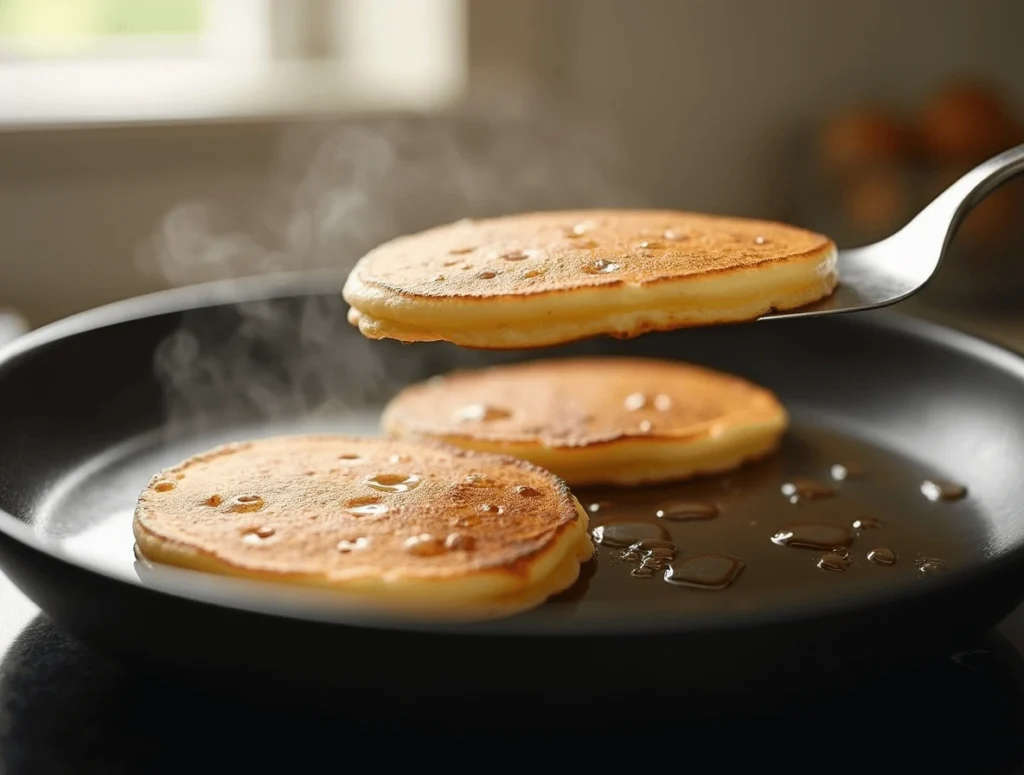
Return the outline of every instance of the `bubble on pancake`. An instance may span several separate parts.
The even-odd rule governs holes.
[[[419,557],[430,557],[442,554],[447,551],[447,546],[443,541],[428,533],[424,533],[407,538],[402,545],[409,554]]]
[[[585,272],[593,274],[606,274],[615,272],[621,269],[621,264],[601,258],[599,258],[588,264],[584,268]]]
[[[264,507],[265,503],[263,498],[257,495],[251,495],[247,494],[233,497],[226,505],[226,510],[232,512],[245,513],[259,511]]]
[[[407,492],[419,486],[422,481],[421,476],[414,474],[388,473],[369,475],[362,480],[367,486],[382,492],[400,493]]]
[[[456,420],[464,422],[488,422],[498,420],[508,419],[512,414],[510,411],[501,407],[480,403],[475,403],[460,408],[452,415]]]
[[[367,548],[370,543],[370,539],[366,537],[358,537],[354,539],[344,539],[338,542],[336,546],[337,550],[342,553],[346,553]]]

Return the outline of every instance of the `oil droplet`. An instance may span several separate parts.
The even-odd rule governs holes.
[[[835,496],[836,492],[834,488],[811,479],[803,478],[797,478],[785,483],[781,486],[781,492],[793,503],[808,500],[816,500]]]
[[[672,400],[670,396],[663,394],[657,394],[653,401],[655,409],[661,412],[666,412],[672,407]]]
[[[176,481],[163,479],[156,481],[153,485],[153,489],[159,492],[164,492],[172,490],[176,487]]]
[[[664,506],[656,511],[656,517],[673,521],[694,521],[712,519],[718,515],[719,511],[715,504],[696,502],[676,502]]]
[[[486,422],[507,419],[513,414],[508,410],[503,408],[479,403],[465,406],[457,410],[454,414],[454,420],[461,422]]]
[[[648,551],[669,549],[673,552],[677,550],[676,544],[672,540],[658,539],[646,539],[633,544],[630,548],[634,550],[643,552]]]
[[[654,568],[642,565],[638,567],[631,569],[631,576],[638,578],[653,578],[656,572]]]
[[[826,553],[817,561],[817,567],[823,570],[835,572],[842,572],[847,570],[850,566],[850,560],[846,557],[836,553]]]
[[[507,261],[514,261],[512,262],[522,261],[530,258],[530,254],[528,252],[520,250],[507,252],[500,257]]]
[[[919,558],[917,562],[917,568],[919,572],[928,575],[935,575],[945,572],[947,568],[945,561],[937,558]]]
[[[658,249],[662,247],[662,244],[652,241],[641,241],[637,246],[638,248],[643,249]]]
[[[583,223],[574,225],[568,232],[566,236],[573,237],[579,237],[585,235],[591,228],[589,224]]]
[[[590,239],[583,239],[585,240],[580,240],[575,243],[575,247],[579,249],[592,250],[598,247],[599,243],[594,240]]]
[[[476,488],[493,488],[498,486],[498,483],[484,474],[476,473],[471,473],[464,478],[463,483],[468,486]]]
[[[664,581],[677,585],[710,590],[722,590],[734,583],[745,567],[745,563],[736,558],[724,555],[707,554],[690,557],[678,562],[673,562],[664,573]]]
[[[220,505],[223,501],[222,496],[216,493],[208,497],[203,503],[207,506],[212,507],[216,507]]]
[[[243,495],[234,497],[228,504],[227,510],[233,512],[254,512],[262,509],[264,505],[264,501],[260,496],[252,495]]]
[[[394,464],[407,463],[411,461],[410,456],[403,454],[392,454],[388,459],[390,463]]]
[[[346,453],[338,456],[338,460],[351,464],[362,460],[362,458],[360,455],[352,453]]]
[[[529,279],[541,276],[545,273],[543,269],[532,269],[525,272],[523,276],[524,278]]]
[[[472,527],[481,524],[481,517],[476,514],[469,514],[457,519],[454,524],[459,527]]]
[[[687,239],[687,236],[683,233],[678,231],[672,230],[666,230],[662,235],[664,239],[671,241],[682,241]]]
[[[341,553],[348,553],[352,551],[365,549],[370,544],[370,539],[366,537],[359,537],[353,540],[342,540],[337,543],[336,548]]]
[[[853,538],[851,533],[846,527],[826,524],[801,524],[790,526],[775,533],[771,539],[776,545],[824,550],[831,550],[837,547],[851,545]]]
[[[453,260],[449,261],[443,262],[443,266],[446,267],[451,267],[456,265],[460,262],[457,260]]]
[[[647,403],[647,399],[645,395],[641,393],[631,393],[624,400],[624,406],[627,411],[634,412],[643,409]]]
[[[590,513],[597,513],[602,510],[610,507],[610,502],[604,501],[590,503],[587,509]]]
[[[410,554],[420,557],[436,556],[445,552],[446,548],[444,543],[429,533],[423,533],[418,535],[407,538],[403,545],[405,550]]]
[[[617,271],[621,268],[620,264],[602,259],[598,259],[587,265],[584,269],[585,272],[593,274],[602,273],[611,273]]]
[[[460,247],[458,248],[454,248],[448,252],[452,255],[465,255],[473,252],[476,249],[472,247]]]
[[[448,550],[457,551],[469,551],[475,548],[475,537],[455,532],[448,535],[445,541],[445,546]]]
[[[249,544],[258,544],[274,535],[276,531],[272,528],[267,526],[263,526],[244,531],[242,538],[243,542]]]
[[[492,279],[496,277],[496,273],[490,270],[486,270],[478,273],[476,278],[485,280]]]
[[[844,464],[835,464],[831,466],[830,473],[833,480],[840,481],[844,481],[850,479],[861,478],[865,475],[863,469],[858,465],[854,463],[846,463]]]
[[[927,498],[932,501],[949,501],[961,499],[967,495],[967,488],[961,485],[951,482],[943,480],[927,480],[921,484],[921,492]]]
[[[445,276],[441,274],[436,274],[431,277],[432,282],[441,282],[445,280]]]
[[[873,549],[867,553],[867,559],[873,563],[887,566],[895,564],[897,560],[897,556],[895,552],[887,548],[882,547]]]
[[[541,495],[541,492],[535,488],[524,485],[519,485],[514,488],[514,492],[519,495],[525,497],[537,497]]]
[[[650,540],[662,540],[667,541],[671,539],[669,532],[659,525],[654,523],[627,521],[605,523],[593,529],[592,536],[595,542],[601,545],[616,547],[628,547],[641,541]]]
[[[650,421],[644,420],[639,423],[638,427],[639,431],[643,433],[647,433],[651,432],[653,426]]]
[[[884,527],[884,522],[881,520],[871,516],[859,518],[853,521],[852,526],[855,530],[876,529]]]
[[[391,474],[384,473],[369,476],[363,479],[363,483],[372,488],[381,492],[398,493],[407,492],[417,487],[421,482],[421,477],[414,474],[400,474],[402,473]]]
[[[482,504],[478,509],[483,513],[496,516],[503,514],[505,510],[503,506],[492,504]]]
[[[758,245],[762,245],[766,244],[766,239],[762,236],[756,236],[754,241]]]

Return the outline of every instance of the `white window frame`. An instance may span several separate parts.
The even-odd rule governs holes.
[[[0,129],[58,125],[209,120],[388,109],[430,109],[452,102],[467,87],[468,65],[464,42],[468,0],[207,0],[210,24],[200,55],[184,58],[161,54],[149,57],[116,56],[0,63]]]

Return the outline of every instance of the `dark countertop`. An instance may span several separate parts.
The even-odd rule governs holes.
[[[477,747],[503,752],[503,758],[538,742],[573,746],[573,761],[582,765],[611,745],[636,762],[655,765],[664,740],[679,760],[720,761],[724,773],[781,760],[786,772],[853,771],[936,773],[1024,773],[1024,606],[971,648],[939,663],[895,674],[867,686],[823,687],[821,702],[810,708],[781,708],[769,718],[679,724],[673,722],[672,707],[686,698],[666,696],[644,710],[649,717],[638,730],[604,729],[597,715],[578,731],[560,729],[541,737],[506,730],[483,736],[465,733],[456,718],[440,733],[399,722],[377,729],[359,721],[358,708],[345,708],[345,697],[338,697],[345,719],[302,716],[294,707],[270,711],[146,683],[60,632],[3,577],[0,581],[0,772],[12,775],[208,772],[302,772],[317,766],[342,767],[352,754],[378,754],[380,765],[396,764],[403,758],[416,765],[437,755],[466,757]]]
[[[382,730],[360,722],[358,708],[346,707],[344,696],[337,699],[344,720],[305,716],[296,708],[260,709],[151,683],[130,673],[60,632],[5,578],[0,575],[0,775],[196,772],[301,772],[314,767],[340,769],[372,759],[374,768],[391,766],[406,758],[415,765],[474,763],[467,757],[482,744],[509,761],[520,750],[525,757],[539,738],[504,729],[488,736],[470,735],[452,718],[443,734],[398,721]],[[973,647],[938,663],[895,674],[865,686],[823,687],[820,702],[804,708],[781,707],[769,718],[678,724],[672,708],[687,699],[653,694],[654,703],[643,710],[645,726],[634,730],[604,730],[598,713],[579,731],[553,730],[546,741],[571,748],[574,764],[587,767],[621,753],[640,768],[674,766],[692,769],[694,759],[724,773],[781,763],[786,772],[823,771],[1024,773],[1024,605]],[[1024,323],[977,320],[963,326],[1012,346],[1024,346]]]

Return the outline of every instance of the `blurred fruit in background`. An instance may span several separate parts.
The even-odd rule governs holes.
[[[821,166],[826,173],[835,178],[845,178],[867,167],[904,163],[911,154],[913,139],[906,127],[883,108],[876,105],[865,105],[839,114],[826,123],[822,130],[819,142],[819,154]]]
[[[967,168],[1021,141],[1021,129],[1006,101],[993,89],[983,84],[967,82],[957,82],[944,87],[927,102],[918,119],[916,128],[922,149],[935,162],[942,165],[960,164]]]
[[[1024,125],[1008,100],[993,85],[962,79],[948,81],[920,104],[898,112],[876,102],[851,106],[826,119],[818,128],[814,144],[812,184],[804,187],[800,222],[831,234],[843,247],[864,244],[885,237],[905,224],[911,217],[972,167],[1005,149],[1024,142]],[[997,303],[1005,299],[1017,305],[1024,286],[1024,179],[1017,178],[989,195],[967,216],[952,243],[950,254],[926,293],[944,302]]]

